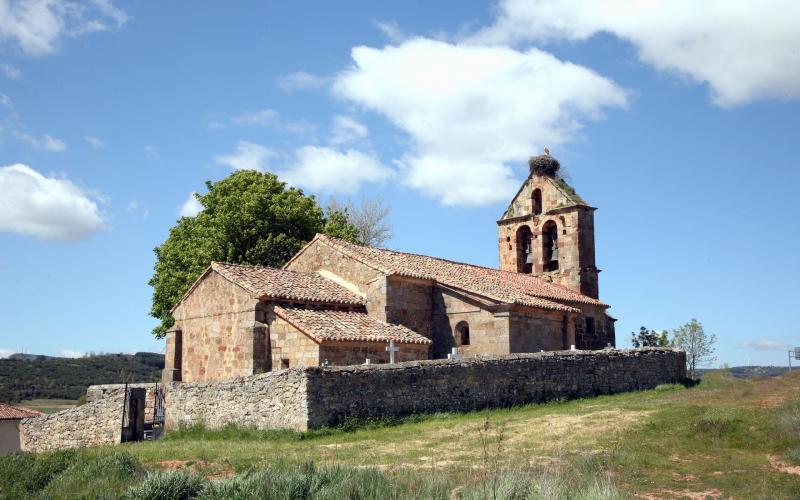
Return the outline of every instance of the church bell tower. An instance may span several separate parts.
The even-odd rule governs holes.
[[[546,154],[532,157],[529,161],[530,173],[506,211],[498,222],[500,269],[504,270],[535,275],[570,288],[595,299],[599,298],[598,281],[599,271],[595,265],[594,215],[596,209],[587,204],[559,174],[560,164],[546,149]]]

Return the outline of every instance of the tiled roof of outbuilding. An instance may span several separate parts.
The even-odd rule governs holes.
[[[369,316],[364,312],[352,311],[337,309],[319,309],[303,307],[289,307],[275,306],[274,310],[277,315],[319,342],[334,341],[385,342],[392,340],[398,343],[423,344],[430,344],[431,340],[403,326],[386,323]]]
[[[573,312],[580,312],[575,308],[560,302],[597,305],[607,307],[603,302],[574,291],[564,286],[552,283],[533,275],[510,272],[421,255],[356,245],[318,233],[315,239],[335,249],[348,256],[384,273],[429,280],[448,286],[504,303],[516,304],[545,309]]]
[[[246,289],[256,297],[302,301],[327,304],[362,305],[366,302],[363,297],[316,273],[310,273],[298,272],[275,268],[242,265],[218,262],[213,262],[211,268],[227,279]]]
[[[17,420],[25,418],[42,416],[44,414],[40,412],[27,409],[28,408],[17,407],[0,403],[0,420]]]

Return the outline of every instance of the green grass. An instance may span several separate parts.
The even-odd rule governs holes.
[[[800,461],[800,372],[777,378],[738,380],[721,371],[709,373],[701,384],[690,389],[679,385],[659,386],[656,390],[469,413],[417,415],[404,418],[345,422],[342,426],[303,433],[249,429],[230,426],[216,430],[194,427],[171,431],[160,441],[74,451],[72,455],[46,454],[35,458],[25,455],[0,459],[0,496],[59,498],[59,492],[93,491],[86,471],[105,458],[123,451],[137,461],[128,474],[114,476],[127,462],[114,459],[105,480],[117,496],[135,491],[154,497],[157,488],[201,488],[199,498],[282,498],[278,491],[300,491],[303,498],[619,498],[654,494],[673,498],[691,494],[743,498],[800,498],[800,475],[792,473]],[[9,474],[25,478],[27,495],[7,495]],[[79,466],[63,468],[67,455]]]

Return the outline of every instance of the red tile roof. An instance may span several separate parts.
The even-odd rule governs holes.
[[[386,323],[369,316],[364,312],[329,309],[320,309],[301,307],[290,307],[274,306],[275,314],[288,322],[318,342],[335,341],[388,342],[392,340],[398,343],[423,344],[430,344],[431,340],[403,326]]]
[[[258,298],[267,298],[293,300],[327,304],[362,305],[366,302],[363,297],[334,282],[315,273],[304,273],[275,268],[241,265],[217,262],[213,262],[211,268],[227,279],[241,286]]]
[[[575,308],[560,302],[597,305],[607,307],[603,302],[574,291],[564,286],[552,283],[536,276],[499,270],[421,255],[356,245],[345,241],[318,234],[315,239],[362,263],[388,275],[398,275],[434,281],[446,286],[458,289],[504,303],[516,304],[539,308],[572,312],[580,312]]]
[[[44,415],[43,413],[23,408],[0,403],[0,420],[15,420],[32,417],[36,417]]]

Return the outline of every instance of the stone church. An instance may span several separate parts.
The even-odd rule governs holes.
[[[460,357],[572,349],[599,349],[615,343],[614,319],[607,314],[608,305],[600,301],[594,246],[594,210],[559,175],[559,162],[547,154],[530,158],[530,175],[498,222],[500,270],[415,254],[361,246],[319,234],[280,269],[213,262],[171,311],[176,323],[167,334],[165,381],[221,380],[291,367],[389,362],[388,344],[393,341],[398,350],[397,361],[404,361],[447,357],[455,349]]]

